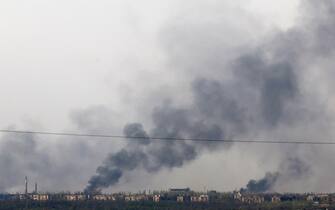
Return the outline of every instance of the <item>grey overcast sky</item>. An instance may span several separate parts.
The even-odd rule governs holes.
[[[136,86],[154,87],[158,84],[166,82],[167,78],[159,78],[154,75],[167,74],[173,78],[177,72],[164,66],[164,53],[160,50],[159,34],[169,22],[181,18],[189,12],[194,18],[204,4],[206,10],[224,10],[223,18],[229,19],[228,24],[237,31],[248,30],[256,40],[261,33],[274,27],[287,28],[292,24],[296,15],[297,1],[288,0],[275,2],[263,0],[233,1],[192,1],[121,1],[61,1],[15,1],[1,2],[0,11],[1,46],[0,51],[0,74],[1,113],[0,126],[5,127],[12,124],[19,126],[29,126],[33,122],[45,129],[58,130],[64,129],[69,122],[68,114],[73,110],[85,108],[94,105],[106,104],[112,106],[115,111],[138,112],[135,106],[125,107],[124,101],[126,96],[120,89],[127,87],[130,91]],[[250,24],[255,24],[258,29],[250,32],[254,26],[235,25],[233,18],[237,23]],[[237,36],[236,44],[240,38],[244,41],[249,38]],[[141,101],[141,96],[134,94],[132,96]],[[145,79],[152,76],[149,82]],[[221,8],[215,8],[218,3]]]
[[[325,0],[318,4],[310,0],[282,0],[278,1],[258,0],[168,0],[101,0],[97,1],[83,0],[13,0],[0,2],[0,128],[27,129],[42,131],[66,131],[86,133],[125,134],[129,135],[144,134],[160,136],[197,137],[288,139],[334,139],[332,128],[334,120],[333,78],[334,54],[334,0]],[[280,174],[268,191],[335,191],[335,184],[330,184],[335,162],[332,157],[335,148],[318,147],[241,145],[214,146],[201,144],[170,144],[115,142],[76,141],[67,137],[58,137],[3,134],[0,140],[0,191],[22,191],[24,175],[28,175],[31,182],[38,181],[41,191],[80,190],[86,188],[101,188],[106,191],[153,189],[166,189],[170,187],[189,187],[199,190],[203,189],[232,190],[244,187],[250,179],[261,179],[267,171]],[[101,180],[108,182],[108,187],[101,186]],[[105,171],[95,171],[100,165]]]

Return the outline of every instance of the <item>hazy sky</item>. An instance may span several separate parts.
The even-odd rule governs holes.
[[[183,1],[131,0],[102,0],[98,1],[78,0],[32,0],[28,1],[12,0],[0,2],[0,128],[29,129],[43,131],[70,131],[88,133],[122,134],[124,125],[130,122],[141,122],[148,131],[155,126],[152,117],[152,110],[162,104],[172,104],[178,107],[195,106],[190,89],[199,87],[194,83],[199,77],[214,80],[219,76],[220,84],[231,91],[229,97],[236,99],[235,93],[251,96],[237,102],[250,102],[250,106],[240,111],[250,112],[248,120],[254,117],[252,111],[263,113],[271,123],[268,129],[256,120],[247,123],[245,132],[237,137],[318,137],[317,130],[322,130],[322,137],[333,137],[326,124],[332,122],[334,100],[330,97],[333,86],[330,81],[333,75],[331,71],[333,55],[321,43],[331,43],[332,39],[321,41],[315,37],[329,31],[329,25],[317,24],[328,22],[322,15],[325,8],[315,6],[311,1],[287,0],[276,1],[260,0],[187,0]],[[333,154],[333,149],[327,148],[313,156],[315,148],[305,149],[267,146],[261,149],[257,146],[235,145],[221,150],[200,153],[195,159],[177,167],[165,168],[148,176],[148,171],[140,169],[127,173],[113,190],[136,190],[148,188],[162,189],[187,186],[200,190],[204,189],[233,190],[245,186],[248,180],[261,178],[268,171],[284,171],[282,180],[292,181],[275,188],[280,191],[290,190],[294,191],[335,190],[335,185],[326,185],[321,179],[330,179],[331,170],[320,162],[333,160],[324,154]],[[32,181],[38,180],[42,190],[82,190],[91,176],[110,152],[114,153],[125,145],[119,142],[79,142],[64,138],[3,135],[0,147],[0,191],[22,191],[24,176],[28,174]],[[243,55],[247,55],[247,63],[251,69],[254,64],[266,69],[284,69],[282,74],[274,70],[274,75],[264,73],[265,87],[258,93],[257,77],[254,81],[250,75],[243,75]],[[318,178],[303,177],[306,182],[294,180],[304,170],[313,172]],[[295,166],[292,160],[303,158],[308,161],[307,167]],[[286,113],[283,121],[269,110],[269,106],[276,108],[279,114]],[[259,64],[257,59],[249,61],[253,54],[262,58],[266,64]],[[225,68],[235,69],[242,75],[241,80]],[[269,97],[259,103],[256,98],[261,95]],[[272,88],[279,97],[270,98]],[[246,89],[240,88],[239,82],[248,84]],[[307,40],[306,48],[301,46],[302,39]],[[281,102],[287,99],[288,105],[282,108]],[[295,72],[299,81],[295,88]],[[264,105],[263,111],[253,108]],[[288,81],[280,81],[282,77],[289,77]],[[317,169],[308,164],[320,165]],[[334,5],[334,1],[326,0],[329,4]],[[285,165],[287,155],[290,163]],[[300,68],[307,70],[301,74]],[[291,67],[295,71],[292,77]],[[226,129],[235,129],[227,125]],[[319,71],[323,67],[326,71]]]
[[[0,3],[0,27],[1,31],[0,40],[0,75],[1,113],[0,126],[5,127],[12,124],[29,127],[32,122],[44,129],[53,130],[62,130],[69,124],[69,112],[95,105],[106,104],[112,106],[115,111],[138,112],[135,104],[124,104],[125,100],[137,101],[142,99],[140,90],[151,88],[174,78],[178,72],[165,66],[165,52],[161,50],[160,34],[170,23],[179,19],[192,18],[201,20],[212,19],[212,17],[196,17],[202,13],[208,15],[207,11],[214,10],[214,15],[219,15],[223,19],[222,23],[233,30],[227,39],[236,43],[244,42],[250,38],[257,39],[266,31],[270,30],[274,27],[286,28],[293,24],[297,8],[297,0],[287,0],[275,2],[270,2],[265,0],[229,1],[160,1],[146,0],[141,2],[124,0],[103,1],[42,1],[38,0],[26,1],[18,1],[14,0]],[[171,78],[158,77],[161,73]],[[246,30],[247,34],[237,34]],[[131,93],[136,86],[137,92]],[[124,95],[128,91],[129,96]]]

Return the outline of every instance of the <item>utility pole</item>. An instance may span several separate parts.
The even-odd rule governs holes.
[[[36,195],[38,191],[37,185],[37,182],[35,182],[35,190],[34,191]]]
[[[28,179],[26,175],[25,178],[25,202],[26,200],[25,205],[25,209],[29,208],[28,207]]]
[[[29,195],[28,194],[28,179],[26,175],[25,177],[25,196]]]

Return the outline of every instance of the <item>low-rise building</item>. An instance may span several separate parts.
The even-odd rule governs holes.
[[[306,198],[307,201],[314,201],[314,196],[312,195],[308,195]]]
[[[105,194],[107,195],[103,194],[98,194],[100,195],[93,195],[92,198],[94,200],[106,201],[107,200],[115,201],[116,199],[113,195],[109,195]]]
[[[184,202],[184,196],[177,196],[177,202]]]
[[[275,195],[276,196],[272,196],[271,199],[272,204],[273,203],[277,203],[281,201],[280,197]]]
[[[32,200],[39,201],[45,201],[49,200],[49,195],[45,194],[33,194],[32,196]]]
[[[65,196],[64,194],[64,199],[70,201],[75,201],[86,200],[86,196],[81,194],[66,194]]]
[[[242,194],[238,191],[234,191],[233,196],[234,199],[237,200],[241,201],[242,199]]]
[[[257,195],[246,195],[248,196],[243,196],[241,200],[243,203],[254,204],[259,204],[264,202],[264,197]]]
[[[193,202],[208,202],[209,200],[209,199],[208,195],[200,195],[198,196],[191,196],[190,198],[192,203]]]
[[[130,201],[134,202],[137,201],[141,201],[148,200],[148,197],[146,195],[142,194],[135,194],[133,195],[126,195],[124,198],[124,200],[128,202]]]
[[[152,200],[153,198],[153,202],[160,202],[160,195],[153,195]]]

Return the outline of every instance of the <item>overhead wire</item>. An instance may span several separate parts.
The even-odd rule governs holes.
[[[143,140],[166,141],[183,141],[202,142],[225,143],[246,143],[267,144],[294,144],[317,145],[335,145],[335,141],[319,141],[293,140],[285,139],[275,140],[253,139],[226,139],[204,138],[182,138],[174,137],[140,136],[115,135],[101,134],[78,133],[60,132],[35,131],[29,130],[20,130],[0,129],[0,133],[26,134],[43,135],[61,136],[78,137],[83,137],[90,138],[91,141],[93,137],[96,141],[97,139],[114,140],[121,139],[126,140],[126,139],[130,140],[145,141]]]

